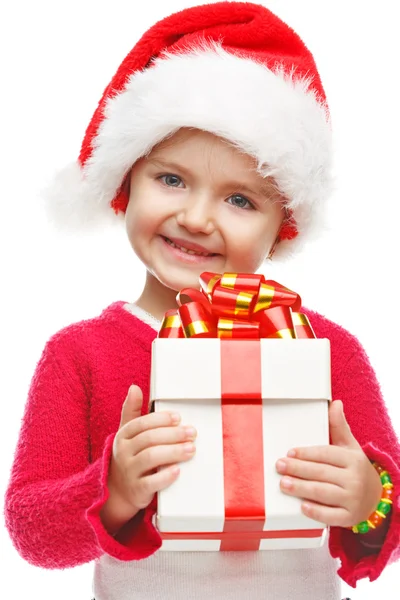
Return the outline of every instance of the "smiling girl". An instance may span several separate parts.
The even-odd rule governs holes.
[[[22,557],[41,568],[60,569],[95,561],[93,588],[96,600],[203,599],[339,600],[341,578],[353,587],[360,578],[376,579],[390,562],[399,557],[400,505],[400,450],[373,370],[361,345],[351,334],[317,313],[308,311],[317,337],[331,339],[333,400],[329,413],[331,445],[291,449],[277,462],[283,492],[301,498],[303,513],[330,527],[329,542],[316,549],[255,552],[168,552],[160,550],[161,539],[153,524],[157,494],[179,478],[179,464],[192,458],[196,450],[196,423],[182,423],[180,415],[166,412],[148,413],[151,346],[165,311],[175,307],[176,292],[197,285],[202,271],[254,273],[267,257],[289,255],[318,229],[325,201],[331,190],[331,128],[325,94],[312,56],[295,32],[264,7],[250,3],[222,2],[184,10],[154,25],[132,49],[107,87],[86,132],[78,161],[60,173],[49,195],[49,208],[62,222],[68,215],[80,220],[122,216],[131,247],[148,272],[143,290],[136,302],[115,302],[96,317],[64,328],[49,339],[33,376],[6,498],[6,521],[12,540]]]

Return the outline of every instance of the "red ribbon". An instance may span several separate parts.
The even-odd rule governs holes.
[[[200,277],[200,290],[189,288],[181,290],[177,297],[178,309],[168,311],[165,315],[158,337],[213,337],[246,339],[315,337],[307,317],[297,312],[301,306],[301,299],[298,294],[274,281],[265,279],[263,275],[227,273],[223,275],[205,272]],[[183,302],[186,296],[190,302]]]
[[[222,387],[221,402],[223,433],[224,494],[225,512],[224,533],[263,532],[266,515],[265,514],[262,410],[261,379],[261,361],[259,341],[249,340],[221,340],[221,379]],[[220,551],[237,550],[259,550],[259,538],[244,538],[240,535],[235,538],[222,536]]]
[[[270,532],[263,531],[265,518],[262,412],[260,338],[286,338],[315,337],[307,317],[297,312],[301,306],[301,300],[299,295],[274,281],[266,280],[262,275],[227,273],[221,276],[213,273],[203,273],[200,278],[200,290],[189,288],[181,290],[177,298],[179,309],[166,312],[158,337],[221,337],[221,403],[223,430],[225,520],[223,533],[214,534],[206,533],[162,534],[164,539],[221,539],[220,551],[235,550],[258,550],[262,538],[295,537],[320,537],[322,530],[306,530],[295,532],[276,531]],[[189,298],[189,302],[183,303],[185,296]]]

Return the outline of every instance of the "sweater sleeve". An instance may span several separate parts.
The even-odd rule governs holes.
[[[5,500],[5,521],[12,541],[20,555],[30,563],[45,568],[67,568],[88,562],[105,553],[123,560],[142,558],[151,554],[160,546],[160,540],[151,523],[154,506],[140,513],[129,523],[130,537],[122,543],[107,533],[100,520],[100,510],[108,496],[106,484],[114,434],[106,439],[101,457],[91,462],[89,419],[90,395],[90,373],[84,353],[67,329],[57,334],[47,343],[32,380],[26,405]]]
[[[329,545],[332,556],[341,560],[341,566],[338,573],[347,584],[355,588],[358,580],[367,577],[372,581],[376,580],[382,572],[386,565],[400,558],[400,446],[386,408],[375,373],[361,344],[350,335],[348,341],[352,346],[352,353],[341,369],[341,376],[336,378],[338,382],[333,388],[334,398],[342,399],[346,418],[354,435],[369,458],[376,461],[390,473],[394,487],[393,504],[391,514],[380,528],[365,535],[355,534],[350,530],[338,527],[331,527]]]

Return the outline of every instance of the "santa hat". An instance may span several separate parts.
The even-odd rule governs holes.
[[[132,165],[161,141],[182,127],[204,130],[226,139],[256,159],[260,173],[273,178],[285,199],[288,218],[282,229],[275,255],[284,255],[300,242],[313,237],[321,228],[324,203],[331,190],[331,131],[325,95],[313,57],[297,34],[266,8],[256,4],[237,2],[221,2],[187,9],[166,18],[149,29],[122,62],[103,95],[86,131],[78,160],[59,172],[46,194],[47,208],[60,225],[79,226],[123,216],[128,201],[123,183]]]

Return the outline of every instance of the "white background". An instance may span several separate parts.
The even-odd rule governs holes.
[[[133,255],[121,229],[83,236],[61,236],[49,227],[38,201],[39,192],[56,169],[77,157],[81,138],[106,84],[142,32],[158,19],[191,4],[188,0],[156,2],[73,0],[67,2],[15,1],[2,4],[0,17],[1,95],[0,125],[2,197],[1,236],[1,394],[3,410],[1,421],[1,497],[5,490],[30,379],[45,342],[52,333],[71,322],[95,315],[114,300],[134,300],[144,280],[144,270]],[[323,238],[285,266],[272,266],[266,274],[301,293],[305,305],[315,309],[353,331],[362,341],[378,374],[392,422],[399,435],[400,427],[398,374],[399,366],[398,276],[398,190],[400,122],[399,113],[398,58],[399,54],[397,2],[365,2],[340,2],[264,0],[265,4],[294,27],[314,53],[329,99],[335,136],[337,184],[330,211],[330,229]],[[48,572],[29,565],[19,557],[2,526],[1,533],[2,590],[8,589],[7,598],[39,598],[43,600],[90,600],[92,564],[62,572]],[[400,562],[387,568],[377,582],[361,581],[356,590],[342,589],[353,600],[376,599],[396,589],[400,574]]]

